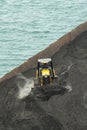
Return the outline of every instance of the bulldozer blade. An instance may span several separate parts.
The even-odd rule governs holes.
[[[42,101],[42,100],[45,101],[50,99],[48,98],[50,98],[54,95],[62,95],[68,90],[64,87],[52,84],[51,85],[49,84],[48,85],[41,87],[39,86],[35,87],[34,91],[33,89],[34,96],[35,94],[36,99],[38,99]]]

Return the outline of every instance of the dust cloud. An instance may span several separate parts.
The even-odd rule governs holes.
[[[17,79],[18,92],[17,97],[19,99],[23,99],[28,96],[31,92],[32,88],[34,88],[34,82],[33,78],[29,78],[29,79],[25,77],[21,74],[18,74]]]
[[[64,87],[69,91],[67,92],[70,92],[72,91],[72,87],[70,83],[66,83],[68,84]]]

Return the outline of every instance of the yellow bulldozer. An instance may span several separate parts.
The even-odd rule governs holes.
[[[58,79],[58,77],[55,73],[55,71],[53,67],[52,60],[51,58],[46,58],[42,59],[38,59],[37,67],[36,72],[36,78],[38,82],[38,83],[42,88],[45,84],[45,86],[48,84],[52,85],[55,79]]]
[[[60,76],[57,76],[53,67],[52,59],[50,58],[45,58],[41,59],[38,59],[37,63],[36,74],[36,78],[34,80],[34,86],[35,86],[33,90],[34,94],[34,96],[37,95],[35,96],[41,100],[47,100],[53,95],[63,94],[65,93],[67,89],[66,88],[66,82],[64,80],[65,76],[64,76],[68,69],[67,70],[60,74]],[[64,78],[60,77],[63,75]]]

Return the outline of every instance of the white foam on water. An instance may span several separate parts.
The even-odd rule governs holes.
[[[33,78],[29,78],[29,79],[20,74],[21,75],[18,75],[17,79],[18,77],[18,81],[17,85],[19,89],[18,92],[17,97],[18,99],[22,99],[28,96],[31,92],[32,88],[34,88],[34,82]]]

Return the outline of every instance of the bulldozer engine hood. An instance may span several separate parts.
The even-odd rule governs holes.
[[[42,72],[42,76],[49,76],[50,75],[50,71],[48,69],[44,69],[40,72]]]

